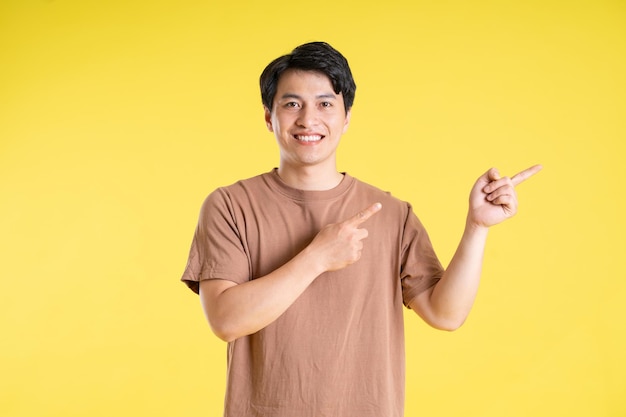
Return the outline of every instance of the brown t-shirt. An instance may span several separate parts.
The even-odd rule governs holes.
[[[258,332],[229,342],[227,356],[227,387],[224,417],[403,417],[405,383],[403,305],[407,305],[421,292],[435,284],[443,272],[426,232],[409,205],[376,188],[345,174],[339,186],[327,191],[302,191],[287,186],[274,171],[218,189],[209,195],[203,204],[183,280],[193,291],[198,292],[199,281],[207,279],[223,279],[241,283],[264,276],[281,266],[302,250],[324,226],[345,220],[375,202],[382,202],[382,210],[362,225],[369,232],[359,261],[341,270],[322,274],[305,291],[277,320]]]

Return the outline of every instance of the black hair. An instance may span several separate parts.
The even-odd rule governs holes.
[[[261,98],[264,106],[271,110],[279,79],[286,70],[291,69],[320,72],[328,77],[336,94],[342,93],[346,114],[353,105],[356,87],[348,62],[344,56],[328,44],[324,42],[311,42],[296,47],[290,54],[284,55],[274,60],[265,68],[260,77]]]

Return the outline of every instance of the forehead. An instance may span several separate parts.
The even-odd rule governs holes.
[[[338,96],[334,91],[331,81],[324,73],[317,71],[312,71],[293,69],[288,69],[280,77],[277,84],[276,98],[280,98],[283,94],[309,94],[318,95],[320,94]]]

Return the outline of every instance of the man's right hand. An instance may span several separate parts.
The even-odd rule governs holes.
[[[324,269],[324,271],[335,271],[343,268],[359,260],[361,256],[363,245],[363,241],[368,235],[368,230],[358,227],[376,213],[381,210],[382,206],[380,203],[375,203],[352,217],[342,222],[328,225],[318,233],[309,246],[309,249],[318,255]]]

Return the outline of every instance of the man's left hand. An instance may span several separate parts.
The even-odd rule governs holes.
[[[474,185],[470,194],[470,206],[468,216],[468,222],[472,225],[483,227],[489,227],[499,223],[515,215],[517,211],[518,202],[515,187],[535,174],[542,169],[542,165],[535,165],[511,177],[501,177],[497,169],[493,167],[480,177]]]

